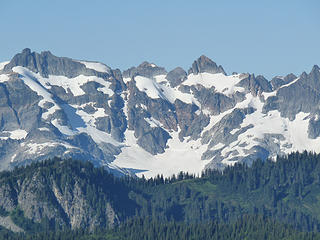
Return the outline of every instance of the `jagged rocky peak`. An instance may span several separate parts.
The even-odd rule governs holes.
[[[4,67],[3,72],[11,72],[13,67],[20,66],[25,67],[34,72],[39,74],[44,77],[48,77],[50,75],[60,75],[65,76],[69,78],[73,78],[82,74],[85,75],[92,75],[101,76],[108,75],[107,71],[103,73],[87,67],[85,64],[70,58],[62,57],[58,57],[54,55],[49,51],[44,51],[40,53],[35,52],[31,52],[30,48],[26,48],[20,53],[16,54],[8,64]],[[110,69],[107,66],[106,69]]]
[[[310,73],[308,74],[305,72],[302,73],[299,78],[299,82],[304,85],[309,87],[311,89],[317,92],[319,91],[320,77],[320,70],[318,66],[316,65],[314,65]]]
[[[275,90],[284,85],[289,83],[298,77],[292,73],[289,74],[285,76],[286,77],[278,76],[274,77],[270,82],[272,86],[273,90]]]
[[[249,74],[241,80],[238,85],[245,88],[246,89],[254,96],[257,96],[259,92],[270,92],[272,91],[272,87],[269,81],[262,76],[263,75],[258,75],[256,78],[254,74]]]
[[[167,70],[166,72],[165,68],[157,66],[156,64],[147,62],[148,61],[145,61],[142,63],[137,67],[132,67],[127,70],[126,69],[123,73],[123,77],[126,78],[131,78],[138,75],[146,77],[151,78],[158,75],[165,75],[167,74]]]
[[[169,82],[171,86],[171,87],[175,87],[179,85],[185,80],[187,79],[187,74],[184,69],[180,68],[182,67],[178,67],[172,70],[167,74],[166,78]]]
[[[320,69],[318,65],[314,65],[310,73],[310,75],[316,76],[320,76]]]
[[[222,66],[220,64],[219,66],[209,58],[204,55],[202,55],[193,63],[191,68],[189,69],[188,74],[192,74],[190,73],[196,74],[205,72],[210,73],[222,73],[226,75],[226,74]]]

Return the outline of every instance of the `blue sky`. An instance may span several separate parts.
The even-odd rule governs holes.
[[[309,72],[314,64],[320,65],[320,0],[274,0],[258,1],[241,0],[210,1],[202,0],[195,1],[181,0],[117,1],[97,0],[83,1],[79,0],[49,1],[45,0],[19,1],[0,1],[0,61],[9,60],[16,53],[27,47],[35,51],[49,50],[57,56],[65,56],[77,59],[95,60],[103,62],[114,68],[126,69],[139,64],[145,60],[153,62],[170,70],[179,65],[187,70],[195,59],[204,54],[223,66],[227,73],[238,72],[251,72],[263,75],[270,78],[276,75],[282,75],[292,72],[299,75],[303,70]]]

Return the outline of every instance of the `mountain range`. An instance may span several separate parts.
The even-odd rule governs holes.
[[[296,151],[306,150],[320,153],[320,69],[316,64],[309,73],[303,72],[299,77],[292,74],[275,77],[270,81],[262,76],[246,73],[235,73],[228,75],[220,64],[218,65],[206,56],[202,56],[195,60],[188,71],[178,67],[168,72],[165,68],[146,62],[124,71],[113,69],[102,63],[55,56],[48,51],[38,53],[25,49],[7,62],[0,63],[0,170],[6,170],[18,166],[55,157],[89,160],[96,166],[102,166],[116,174],[134,174],[149,177],[161,174],[168,176],[182,171],[197,173],[209,168],[222,169],[237,162],[251,163],[258,158],[263,160]]]

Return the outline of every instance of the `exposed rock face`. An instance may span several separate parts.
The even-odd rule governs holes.
[[[169,82],[171,87],[175,87],[179,85],[185,80],[187,79],[187,74],[181,67],[177,67],[171,71],[166,75],[166,78]]]
[[[89,201],[90,197],[86,191],[94,184],[88,180],[81,179],[80,175],[74,171],[70,170],[69,177],[65,185],[61,185],[61,181],[65,180],[66,175],[63,175],[63,170],[58,168],[54,170],[57,172],[55,173],[64,177],[57,182],[54,175],[50,174],[45,175],[41,168],[37,168],[32,175],[27,176],[23,179],[18,177],[16,183],[10,184],[5,180],[0,185],[0,207],[9,213],[17,209],[23,211],[24,217],[30,219],[34,222],[39,223],[47,218],[56,228],[69,227],[73,229],[82,228],[88,228],[92,230],[99,226],[107,226],[111,227],[119,223],[119,218],[115,210],[110,202],[106,202],[103,209],[94,209],[93,203]],[[16,231],[23,231],[16,226],[11,224]],[[10,223],[10,219],[3,219],[4,223]],[[101,194],[106,194],[100,188]],[[87,185],[82,184],[85,180]],[[93,193],[97,195],[99,193]]]
[[[40,54],[31,51],[30,49],[26,48],[21,53],[14,56],[10,63],[5,66],[3,70],[5,72],[10,72],[12,68],[16,66],[20,66],[25,67],[36,73],[40,73],[42,77],[47,77],[50,75],[62,75],[71,78],[75,77],[82,74],[85,75],[94,75],[98,73],[91,69],[87,69],[85,65],[81,63],[68,58],[63,58],[54,56],[48,51],[43,52]]]
[[[260,76],[255,77],[254,74],[250,74],[239,83],[239,86],[243,87],[249,91],[253,96],[257,96],[259,92],[260,93],[265,92],[270,92],[272,91],[272,87],[270,83],[262,76],[258,75]]]
[[[192,88],[192,90],[195,96],[204,108],[206,108],[210,110],[213,115],[217,115],[225,111],[234,107],[237,101],[233,98],[217,92],[213,89],[212,88],[208,89],[208,88],[201,87],[200,89],[198,88]]]
[[[11,216],[8,216],[4,217],[0,216],[0,226],[1,226],[10,230],[13,232],[24,232],[24,230],[15,224],[14,223],[10,217]]]
[[[137,67],[133,67],[123,72],[123,77],[126,78],[131,78],[137,75],[138,75],[151,78],[157,75],[160,75],[167,74],[166,70],[164,68],[156,66],[156,65],[145,61]]]
[[[270,82],[262,76],[251,74],[238,74],[226,75],[223,68],[203,55],[195,61],[187,74],[183,69],[178,67],[167,73],[165,69],[154,64],[146,62],[122,72],[118,69],[114,70],[101,63],[81,61],[55,56],[48,52],[36,53],[26,49],[14,57],[0,72],[0,169],[7,169],[56,156],[84,160],[90,159],[96,166],[104,166],[117,174],[128,173],[129,169],[150,176],[157,174],[169,175],[181,171],[199,172],[205,168],[221,168],[239,161],[250,163],[258,157],[264,159],[293,151],[308,150],[319,152],[318,146],[319,136],[320,74],[319,67],[315,65],[309,74],[304,73],[297,77],[292,74],[282,77],[273,78]]]
[[[317,111],[314,116],[313,115],[309,121],[308,130],[308,134],[309,138],[314,139],[318,138],[320,135],[320,126],[319,111]]]
[[[201,56],[192,64],[192,68],[189,69],[188,74],[192,73],[195,74],[206,72],[211,73],[221,73],[225,74],[225,72],[222,66],[217,66],[217,64],[207,57],[203,55]]]
[[[168,139],[171,138],[169,134],[166,131],[159,127],[155,127],[157,128],[152,128],[150,131],[144,132],[142,136],[140,136],[137,142],[139,146],[140,146],[144,149],[152,154],[163,153],[165,150],[166,144]]]
[[[277,77],[273,78],[270,82],[274,90],[275,90],[284,85],[289,83],[295,79],[298,78],[293,74],[291,73],[286,76],[282,78],[283,77]]]
[[[109,134],[111,138],[120,143],[124,140],[124,132],[127,127],[127,121],[123,111],[124,101],[120,95],[126,88],[120,71],[104,67],[104,73],[88,67],[83,63],[67,58],[56,57],[49,52],[35,53],[26,48],[22,53],[18,54],[4,67],[3,71],[7,81],[0,82],[0,114],[1,142],[0,146],[2,153],[0,169],[6,169],[16,165],[25,164],[33,160],[42,160],[56,156],[75,158],[84,160],[91,159],[97,165],[108,164],[115,159],[115,155],[120,154],[120,148],[107,140]],[[13,141],[12,146],[15,151],[10,152],[7,141]],[[16,137],[9,137],[16,131]],[[60,126],[65,126],[63,131]],[[87,120],[82,119],[86,116]],[[83,131],[78,129],[87,129]]]
[[[300,112],[308,113],[312,113],[318,110],[318,108],[320,101],[319,89],[318,87],[320,83],[320,74],[317,66],[314,66],[310,74],[304,73],[295,81],[291,81],[287,87],[279,88],[276,95],[274,97],[268,98],[264,108],[266,112],[276,109],[280,111],[282,116],[287,117],[292,120],[295,119],[296,114]]]

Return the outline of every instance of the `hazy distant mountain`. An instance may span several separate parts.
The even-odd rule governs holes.
[[[181,170],[196,173],[206,168],[221,168],[239,161],[249,163],[258,158],[264,159],[289,152],[306,150],[320,152],[320,69],[315,65],[309,74],[304,72],[298,78],[292,74],[282,77],[276,77],[270,81],[261,76],[250,74],[239,74],[227,75],[224,69],[205,56],[202,56],[194,62],[188,72],[179,67],[169,72],[163,68],[147,62],[122,72],[111,68],[101,63],[75,60],[63,57],[57,57],[48,52],[36,53],[26,49],[13,57],[11,62],[0,63],[0,169],[7,169],[34,161],[47,159],[55,156],[84,160],[88,159],[98,166],[105,166],[115,172],[129,172],[151,176],[158,174],[170,175]]]

